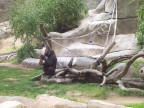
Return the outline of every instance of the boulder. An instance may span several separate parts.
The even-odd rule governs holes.
[[[6,96],[0,96],[0,103],[3,103],[9,101],[7,102],[11,101],[9,102],[13,101],[17,103],[18,102],[22,103],[23,105],[28,106],[25,108],[31,108],[31,106],[34,102],[35,100],[28,98],[20,96],[12,96],[14,97]],[[0,106],[0,108],[1,108],[1,107]],[[9,108],[9,107],[8,106],[8,108]],[[13,108],[13,107],[12,106],[12,108]],[[15,108],[15,107],[14,106],[14,108]],[[17,108],[17,107],[16,106],[16,108]],[[18,106],[18,108],[19,108],[19,107]],[[21,108],[21,107],[20,106],[20,108]],[[23,107],[22,106],[22,108],[23,108]]]
[[[43,95],[39,95],[36,100],[37,101],[33,104],[32,108],[87,108],[87,105],[83,103],[76,102],[65,99],[60,98],[53,96],[49,96],[45,94]]]
[[[14,101],[5,101],[7,102],[0,103],[0,108],[28,108],[28,107],[21,103],[22,102]]]
[[[24,60],[23,59],[22,64],[23,66],[32,68],[40,66],[39,65],[39,59],[32,58],[28,58]]]
[[[73,68],[79,69],[83,69],[90,68],[90,66],[95,60],[95,59],[84,57],[74,57],[73,66],[76,66]],[[39,66],[39,59],[32,58],[28,58],[24,60],[23,60],[21,64],[26,67],[30,67],[34,68]],[[66,67],[71,59],[71,57],[57,57],[58,61],[57,64],[57,68],[59,68]]]
[[[118,105],[104,102],[105,101],[96,100],[92,100],[88,102],[88,108],[128,108],[123,106],[122,105]]]

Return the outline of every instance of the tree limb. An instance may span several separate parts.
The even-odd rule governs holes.
[[[48,36],[48,35],[45,29],[43,24],[40,24],[40,30],[42,33],[44,37],[44,40],[46,43],[47,48],[50,49],[48,48],[52,49],[51,36]]]
[[[127,60],[133,57],[131,56],[133,55],[126,55],[124,56],[120,56],[114,59],[108,63],[107,68],[109,68],[117,63]]]
[[[144,57],[144,53],[142,52],[139,53],[134,56],[127,62],[125,67],[122,72],[117,75],[115,79],[115,80],[120,79],[127,73],[129,68],[134,61],[138,58],[140,57]]]
[[[136,88],[126,88],[121,80],[117,80],[116,82],[117,82],[121,90],[128,91],[137,91],[144,92],[143,90]]]
[[[93,63],[91,67],[91,69],[96,69],[97,67],[105,57],[113,47],[116,43],[114,40],[104,51],[100,57],[96,60],[97,61]]]

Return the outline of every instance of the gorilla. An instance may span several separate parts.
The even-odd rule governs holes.
[[[48,49],[48,50],[45,54],[40,56],[40,60],[39,64],[42,65],[43,65],[43,69],[44,75],[53,76],[55,75],[55,71],[57,62],[57,58],[55,53],[54,50]]]

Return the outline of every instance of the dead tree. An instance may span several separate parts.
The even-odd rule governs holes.
[[[71,59],[67,66],[61,69],[57,69],[54,77],[50,78],[49,79],[41,74],[31,79],[32,80],[45,80],[48,82],[54,81],[60,83],[66,83],[78,81],[87,82],[93,82],[100,83],[101,86],[108,83],[114,84],[118,84],[121,89],[127,91],[142,91],[140,90],[144,89],[144,80],[143,80],[139,78],[135,79],[137,78],[124,79],[123,76],[127,73],[129,68],[134,61],[138,58],[140,57],[144,57],[144,50],[143,50],[137,54],[134,55],[120,56],[119,57],[112,59],[108,64],[105,58],[106,56],[110,51],[116,43],[113,41],[104,51],[101,56],[97,58],[95,62],[92,64],[90,69],[84,69],[80,70],[74,69],[73,64],[72,66],[74,58],[71,58]],[[111,67],[116,64],[124,60],[128,60],[123,70],[118,74],[110,80],[108,80],[108,77],[113,73],[117,71],[117,69],[110,70]],[[50,48],[52,48],[50,38],[52,38],[48,36],[43,26],[44,25],[40,25],[40,29],[45,38],[48,42],[47,43]],[[97,67],[100,63],[102,66],[102,70],[100,71],[97,70]]]

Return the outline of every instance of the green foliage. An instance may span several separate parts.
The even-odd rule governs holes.
[[[141,5],[137,12],[139,24],[138,26],[138,30],[136,36],[137,34],[137,44],[141,47],[139,48],[144,48],[144,2],[142,1],[141,0]]]
[[[15,34],[23,40],[25,41],[27,35],[31,37],[31,39],[33,35],[34,37],[39,35],[39,24],[44,23],[49,31],[58,31],[58,32],[65,28],[67,31],[67,29],[71,29],[76,26],[77,26],[79,22],[83,17],[85,14],[87,10],[83,0],[30,0],[30,1],[19,3],[19,2],[14,5],[15,6],[12,10],[11,12],[10,21],[12,25],[12,29],[14,30]]]
[[[35,52],[34,47],[30,44],[25,44],[25,45],[21,47],[18,51],[17,55],[16,60],[18,63],[21,62],[22,62],[22,60],[26,59],[28,57],[34,57]]]
[[[84,16],[87,10],[83,0],[25,0],[17,0],[12,4],[14,4],[12,8],[11,9],[10,22],[12,26],[12,28],[16,37],[16,38],[20,38],[24,44],[31,44],[33,47],[33,38],[42,39],[42,36],[39,29],[39,25],[41,24],[45,24],[47,32],[54,31],[60,32],[64,32],[78,26],[79,22]]]
[[[64,32],[75,27],[79,24],[80,19],[82,19],[86,12],[86,8],[84,4],[83,0],[40,0],[36,0],[36,6],[38,10],[37,11],[40,19],[42,23],[46,23],[47,28],[49,29],[48,31],[52,30],[50,31]]]

